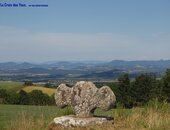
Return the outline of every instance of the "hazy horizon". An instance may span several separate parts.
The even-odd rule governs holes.
[[[49,63],[47,64],[52,63],[62,62],[66,62],[79,63],[77,62],[82,63],[103,63],[115,61],[129,61],[127,62],[136,61],[154,61],[152,62],[157,61],[170,61],[170,59],[165,59],[151,60],[126,60],[118,59],[114,59],[112,60],[60,60],[46,61],[0,61],[0,63],[9,63],[7,62],[11,63],[9,62],[18,63],[31,63],[35,64],[33,63],[38,64],[40,64]]]

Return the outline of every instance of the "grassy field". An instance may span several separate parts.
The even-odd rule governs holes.
[[[95,126],[91,129],[90,127],[81,129],[79,128],[75,128],[75,130],[169,130],[170,128],[170,105],[166,103],[161,103],[153,102],[155,103],[151,103],[145,107],[141,108],[127,109],[113,109],[107,112],[104,112],[100,110],[96,110],[95,114],[101,116],[112,116],[114,119],[114,125],[110,126]],[[3,130],[45,130],[54,117],[58,116],[67,115],[73,113],[71,109],[70,108],[60,109],[59,109],[54,106],[30,106],[4,105],[0,105],[0,129]]]
[[[70,108],[60,109],[59,109],[55,106],[40,106],[22,105],[0,105],[0,130],[14,130],[14,129],[18,130],[23,128],[23,130],[41,130],[45,129],[52,120],[54,117],[59,116],[66,115],[72,112]],[[24,128],[25,127],[30,127],[28,128]]]
[[[149,104],[144,107],[140,108],[126,109],[118,108],[120,109],[113,109],[107,112],[104,112],[98,109],[95,111],[95,115],[102,116],[110,116],[114,118],[114,125],[108,126],[110,125],[104,126],[95,126],[92,128],[90,127],[81,129],[77,128],[74,129],[77,130],[170,130],[170,104],[163,102],[165,103],[160,103],[155,100],[155,101],[150,102]],[[47,129],[48,125],[52,121],[54,117],[71,114],[73,113],[71,109],[71,108],[60,109],[54,106],[41,106],[21,105],[0,105],[0,130],[43,130]],[[0,81],[0,89],[5,89],[9,91],[13,91],[16,92],[22,89],[27,92],[29,92],[33,90],[40,90],[44,93],[48,93],[46,94],[51,95],[54,93],[55,89],[46,88],[37,86],[30,86],[24,87],[22,83],[18,82],[2,81]]]
[[[55,93],[55,89],[42,87],[38,86],[28,86],[21,89],[28,93],[29,92],[33,91],[34,90],[40,90],[44,93],[48,94],[50,96]]]
[[[23,83],[21,82],[5,81],[0,81],[0,89],[6,89],[8,91],[17,91],[21,89],[22,87],[23,89]]]

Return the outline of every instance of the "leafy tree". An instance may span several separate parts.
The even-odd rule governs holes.
[[[8,95],[6,90],[4,89],[0,89],[0,103],[5,103],[6,101],[6,99]]]
[[[152,87],[150,91],[150,100],[154,100],[163,101],[162,90],[163,87],[162,82],[161,80],[158,80],[154,79],[156,80],[152,83]]]
[[[7,96],[7,91],[4,89],[0,89],[0,97],[3,98]]]
[[[32,86],[33,85],[32,81],[25,81],[24,85],[27,86]]]
[[[28,93],[27,93],[23,90],[22,89],[19,93],[19,104],[25,105],[29,105],[29,97]]]
[[[169,102],[170,102],[170,69],[167,69],[165,76],[163,78],[163,90],[162,88],[164,98]]]
[[[54,94],[52,96],[48,96],[48,95],[43,93],[42,91],[38,90],[33,90],[32,92],[28,93],[24,92],[26,91],[21,90],[19,93],[15,92],[8,92],[4,89],[0,89],[0,103],[14,104],[31,105],[55,105]]]
[[[19,94],[14,92],[10,92],[12,93],[9,93],[6,99],[7,103],[10,104],[19,104]]]
[[[99,87],[105,86],[105,85],[110,87],[115,94],[119,93],[118,92],[118,83],[116,82],[111,82],[109,83],[103,84]]]
[[[128,74],[125,74],[121,76],[118,78],[119,83],[118,81],[118,90],[117,99],[119,102],[123,104],[123,106],[128,108],[132,107],[132,103],[131,92],[131,88],[129,76]]]
[[[42,93],[42,91],[38,90],[33,90],[33,91],[29,93],[30,104],[35,105],[50,105],[51,104],[51,100],[49,96],[46,94]]]
[[[48,82],[44,85],[44,87],[51,88],[52,88],[52,84]]]
[[[151,93],[154,87],[155,81],[156,83],[156,80],[155,76],[147,74],[142,74],[136,77],[134,82],[132,86],[132,95],[135,102],[135,103],[139,105],[139,104],[142,105],[145,103],[147,103],[151,98],[152,93],[151,95]]]

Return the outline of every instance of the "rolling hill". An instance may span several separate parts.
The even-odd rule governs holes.
[[[125,73],[129,73],[131,78],[133,78],[137,75],[143,73],[152,73],[156,75],[158,77],[162,76],[166,70],[166,69],[170,68],[170,60],[144,61],[132,61],[116,60],[112,60],[114,61],[106,62],[85,62],[87,61],[81,62],[73,62],[67,61],[53,62],[39,63],[39,64],[24,62],[23,63],[11,62],[0,63],[0,80],[16,80],[23,81],[30,80],[36,82],[43,82],[54,81],[62,79],[71,79],[69,80],[76,79],[84,79],[84,80],[92,78],[95,79],[101,78],[106,79],[114,79],[118,78],[121,74]]]

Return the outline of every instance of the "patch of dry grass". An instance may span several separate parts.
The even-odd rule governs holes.
[[[21,112],[22,113],[18,114],[18,116],[17,120],[12,120],[9,125],[7,129],[10,130],[44,130],[46,129],[46,125],[48,122],[49,121],[44,118],[44,115],[41,115],[37,118],[39,119],[34,119],[34,117],[29,115],[27,114],[29,113]]]
[[[98,109],[96,113],[98,115],[106,115],[111,114],[114,118],[114,124],[110,125],[100,125],[87,127],[77,128],[72,128],[69,130],[169,130],[170,128],[170,104],[166,103],[160,103],[162,104],[154,105],[149,105],[142,108],[124,109],[114,109],[108,112],[102,112]],[[53,117],[51,118],[47,118],[42,114],[35,118],[34,119],[34,115],[30,115],[27,113],[20,113],[17,117],[19,118],[12,120],[8,128],[8,130],[43,130],[47,129],[52,130],[66,130],[61,127],[62,126],[57,126],[53,124],[49,125],[50,121],[52,121]],[[61,113],[60,112],[60,117],[62,114],[63,116],[64,112],[63,110],[63,114]]]
[[[137,130],[135,129],[157,130],[169,130],[170,128],[170,104],[166,103],[159,103],[156,105],[155,106],[156,102],[154,104],[150,104],[146,106],[143,108],[137,108],[131,109],[127,111],[126,109],[121,109],[115,110],[114,109],[113,114],[115,118],[115,126],[113,126],[117,129],[126,129],[130,130],[132,129]]]
[[[44,93],[48,94],[50,96],[54,94],[55,93],[55,89],[43,87],[35,86],[28,86],[21,89],[28,93],[34,90],[40,90]]]
[[[165,112],[160,112],[153,109],[132,109],[132,111],[129,115],[125,116],[118,116],[115,120],[115,128],[120,129],[125,129],[125,128],[130,130],[133,129],[140,129],[157,130],[166,130],[170,129],[170,113]]]

